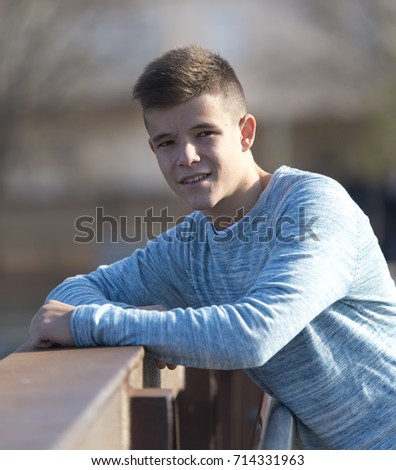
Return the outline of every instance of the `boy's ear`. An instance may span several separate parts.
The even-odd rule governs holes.
[[[256,121],[253,115],[249,114],[245,114],[241,119],[239,123],[240,130],[241,134],[241,142],[242,150],[245,151],[249,150],[252,146],[254,142],[256,129]]]
[[[153,144],[150,138],[148,141],[150,149],[155,153],[154,145]]]

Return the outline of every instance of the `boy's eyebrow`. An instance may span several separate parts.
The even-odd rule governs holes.
[[[155,136],[151,139],[153,143],[156,143],[160,141],[165,138],[168,138],[172,136],[172,134],[168,133],[163,133]]]
[[[204,128],[212,128],[216,127],[215,125],[209,122],[202,122],[204,123],[200,123],[190,129],[190,130],[194,130]]]
[[[204,122],[196,125],[189,129],[190,131],[193,130],[204,129],[213,128],[217,127],[215,125],[209,122]],[[162,133],[157,135],[156,135],[151,139],[153,143],[156,143],[164,139],[172,137],[174,135],[171,133]]]

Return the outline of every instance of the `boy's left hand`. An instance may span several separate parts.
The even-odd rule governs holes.
[[[54,345],[69,346],[74,346],[74,343],[71,332],[70,321],[71,314],[75,307],[75,306],[53,300],[49,300],[36,313],[31,322],[29,330],[29,336],[33,345],[40,348],[48,348]]]

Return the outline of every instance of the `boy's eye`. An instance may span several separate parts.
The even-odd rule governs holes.
[[[198,136],[201,137],[205,137],[210,136],[214,134],[214,131],[210,130],[206,130],[208,131],[204,131],[200,132]]]
[[[162,142],[157,145],[157,148],[163,148],[167,147],[173,143],[173,141],[169,140]]]

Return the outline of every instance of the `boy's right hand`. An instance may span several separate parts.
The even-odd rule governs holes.
[[[155,359],[155,363],[157,368],[159,369],[163,369],[167,367],[168,369],[172,370],[176,369],[177,365],[173,364],[170,364],[160,360]],[[138,307],[139,309],[146,310],[154,310],[163,311],[168,310],[162,305],[151,305],[149,306],[144,306]]]

